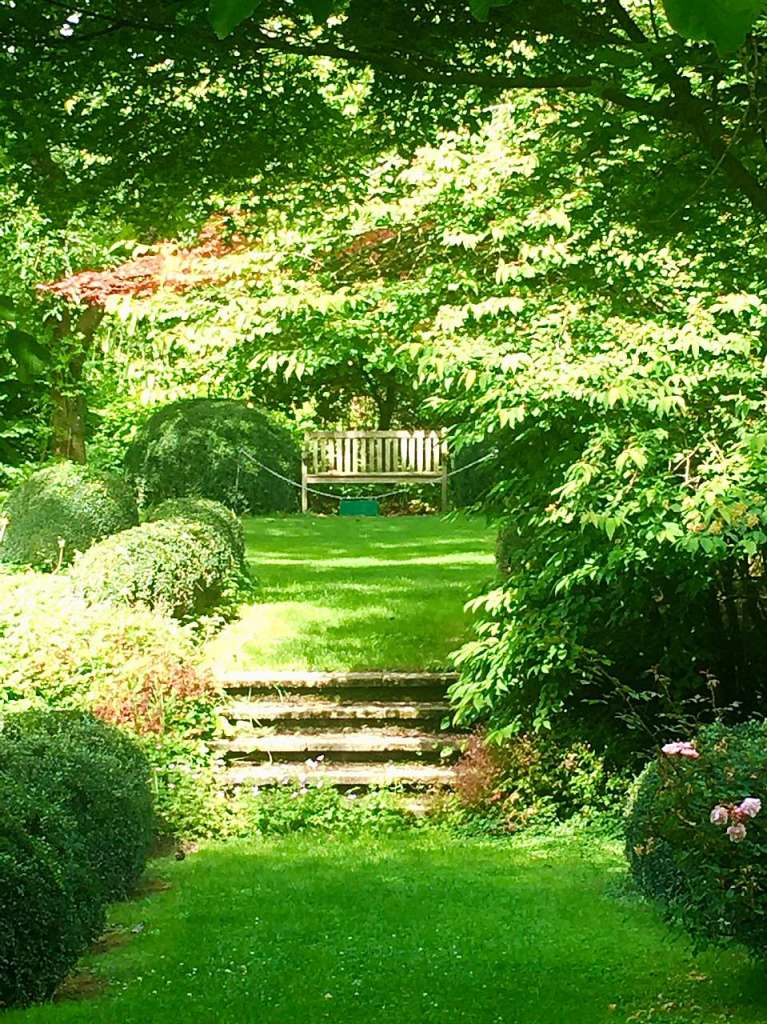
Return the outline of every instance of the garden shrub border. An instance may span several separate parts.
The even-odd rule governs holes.
[[[154,821],[149,764],[130,738],[84,712],[24,712],[4,718],[0,735],[0,792],[5,812],[0,822],[0,901],[5,909],[0,924],[0,1007],[25,1004],[50,997],[81,954],[103,928],[107,903],[125,896],[141,874],[152,840]]]

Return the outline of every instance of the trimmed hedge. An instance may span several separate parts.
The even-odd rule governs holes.
[[[669,918],[681,922],[695,938],[715,942],[732,939],[745,945],[756,957],[767,958],[767,722],[748,722],[731,728],[718,723],[703,729],[693,744],[675,744],[642,772],[635,786],[626,821],[626,852],[632,874],[642,893],[660,902]]]
[[[77,552],[83,552],[100,539],[138,524],[138,513],[135,499],[128,485],[118,477],[96,472],[84,466],[65,462],[37,471],[12,491],[5,504],[3,514],[9,520],[0,549],[0,561],[13,564],[32,565],[47,569],[71,562]],[[64,542],[63,551],[60,546],[60,538]]]
[[[237,575],[238,566],[227,536],[206,523],[174,518],[145,523],[103,541],[78,558],[73,570],[73,578],[80,592],[90,601],[133,605],[140,604],[180,618],[203,613],[214,607]]]
[[[142,426],[126,454],[126,470],[136,486],[143,505],[152,506],[169,498],[202,497],[218,501],[238,512],[261,514],[296,511],[298,504],[298,490],[251,462],[248,454],[294,482],[300,478],[300,448],[291,433],[269,414],[252,408],[237,400],[200,398],[175,402],[156,411]]]
[[[49,998],[86,947],[102,931],[108,902],[126,895],[143,869],[154,829],[149,766],[140,751],[119,731],[82,712],[29,712],[6,717],[0,737],[0,799],[3,807],[0,828],[0,1007]]]
[[[214,528],[227,539],[233,554],[239,564],[244,563],[245,545],[243,526],[239,518],[228,508],[219,502],[204,498],[187,498],[169,499],[152,509],[146,519],[151,522],[172,519],[179,519],[189,521],[206,523]]]

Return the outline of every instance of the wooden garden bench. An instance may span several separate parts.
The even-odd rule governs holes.
[[[448,507],[448,456],[446,439],[441,431],[353,431],[323,431],[306,434],[302,465],[302,511],[307,512],[309,486],[316,483],[359,484],[420,483],[440,481],[443,512]]]

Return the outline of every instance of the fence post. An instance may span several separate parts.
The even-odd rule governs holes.
[[[305,514],[308,510],[307,468],[306,455],[305,447],[302,452],[301,479],[301,512]]]

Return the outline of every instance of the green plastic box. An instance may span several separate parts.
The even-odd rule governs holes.
[[[379,504],[377,500],[369,499],[352,499],[344,498],[340,500],[339,511],[339,515],[344,516],[379,516]]]

